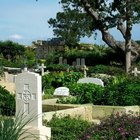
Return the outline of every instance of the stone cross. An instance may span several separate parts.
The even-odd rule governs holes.
[[[83,70],[84,74],[84,78],[88,77],[87,76],[87,71],[88,69],[85,64],[81,69]]]
[[[39,69],[41,69],[41,74],[43,77],[44,73],[44,70],[46,67],[43,62],[40,67],[39,65]]]
[[[139,70],[135,67],[133,71],[131,72],[135,75],[133,76],[138,76],[136,75],[140,74],[140,71],[137,71]]]

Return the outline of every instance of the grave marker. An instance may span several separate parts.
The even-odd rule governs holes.
[[[138,76],[136,75],[140,74],[140,70],[139,72],[136,66],[132,72],[134,75],[134,76]]]
[[[76,65],[79,66],[80,66],[80,58],[77,58],[76,61]]]
[[[104,88],[104,84],[102,80],[98,78],[93,78],[87,77],[89,78],[82,78],[77,81],[77,83],[91,83],[103,86]]]
[[[39,69],[41,69],[41,74],[43,77],[44,73],[44,70],[46,67],[43,62],[40,67],[39,65]]]
[[[16,78],[15,85],[16,83],[16,116],[23,116],[27,121],[34,117],[35,117],[32,121],[25,126],[24,130],[24,132],[26,128],[27,130],[25,134],[24,133],[25,137],[29,133],[36,135],[43,140],[49,140],[51,136],[51,129],[46,127],[42,126],[42,92],[41,81],[41,77],[39,74],[27,71],[25,71],[22,73],[17,75]],[[28,139],[27,137],[27,140],[31,140],[30,138]]]
[[[66,87],[58,87],[60,88],[56,88],[54,92],[54,95],[57,96],[69,96],[69,89]]]

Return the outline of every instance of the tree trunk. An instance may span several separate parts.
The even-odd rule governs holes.
[[[125,65],[125,69],[126,73],[128,73],[130,69],[131,65],[131,29],[132,31],[131,25],[132,27],[131,18],[131,7],[130,2],[132,1],[128,0],[126,2],[126,28],[125,43],[125,60],[126,58]]]
[[[128,28],[127,30],[123,25],[123,22],[120,20],[118,20],[118,29],[122,34],[124,38],[127,41],[123,42],[117,41],[109,32],[109,31],[104,28],[104,26],[100,20],[98,13],[93,9],[92,10],[92,6],[88,3],[88,0],[81,0],[82,3],[84,7],[86,12],[94,19],[92,20],[96,20],[100,25],[99,30],[100,30],[102,34],[102,38],[105,43],[110,47],[117,50],[117,49],[121,49],[126,55],[126,59],[127,69],[131,66],[131,62],[135,62],[140,56],[140,48],[137,42],[136,42],[132,40],[131,41],[131,26],[130,28],[128,24]],[[131,23],[127,23],[129,24]],[[129,29],[130,31],[128,31]],[[130,47],[131,45],[131,49]],[[131,57],[131,61],[130,59]]]

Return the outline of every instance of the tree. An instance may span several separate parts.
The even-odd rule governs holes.
[[[84,30],[90,33],[96,29],[100,31],[102,34],[102,38],[105,43],[112,48],[116,50],[121,50],[126,53],[129,49],[131,52],[131,61],[133,62],[137,60],[139,58],[140,54],[140,49],[139,45],[135,41],[131,40],[131,37],[131,28],[133,24],[138,23],[140,22],[140,10],[139,5],[140,7],[140,2],[137,0],[125,1],[127,0],[95,0],[97,1],[89,0],[61,0],[60,2],[65,12],[67,9],[78,10],[79,13],[77,13],[88,15],[88,16],[87,21],[85,18],[87,17],[83,15],[83,20],[81,19],[78,28],[81,29],[86,26],[91,28],[85,28],[88,30]],[[109,30],[110,29],[114,27],[117,27],[124,39],[124,42],[117,41],[110,33]],[[84,20],[89,22],[86,22],[88,23],[83,25],[85,26],[80,26],[80,23]],[[128,39],[132,41],[131,42],[131,48],[127,48],[128,44]],[[128,5],[128,1],[131,8],[132,9],[127,10]],[[126,21],[131,26],[127,26],[128,24],[125,26]],[[56,28],[61,30],[61,28]],[[81,37],[81,34],[78,35]],[[131,25],[130,23],[129,21],[131,21]],[[73,22],[70,23],[73,24]],[[77,17],[79,16],[78,14]],[[61,21],[60,24],[61,26]]]
[[[3,56],[5,59],[9,60],[14,61],[18,58],[19,58],[24,55],[25,50],[24,46],[17,43],[15,43],[11,41],[7,40],[9,41],[1,42],[0,43],[0,52]]]
[[[51,18],[50,18],[48,22],[50,25],[50,27],[53,27],[53,31],[55,36],[63,38],[63,41],[64,39],[66,45],[70,46],[68,47],[73,46],[71,47],[78,45],[76,44],[80,41],[80,37],[83,36],[91,36],[92,32],[90,29],[92,22],[90,17],[85,13],[80,13],[78,9],[74,9],[66,8],[62,7],[64,8],[64,12],[58,12],[55,19]],[[85,26],[87,24],[90,26]]]

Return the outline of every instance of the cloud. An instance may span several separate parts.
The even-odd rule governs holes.
[[[9,38],[13,39],[17,39],[18,40],[23,39],[23,37],[21,35],[17,34],[12,34],[14,35],[10,35]]]

